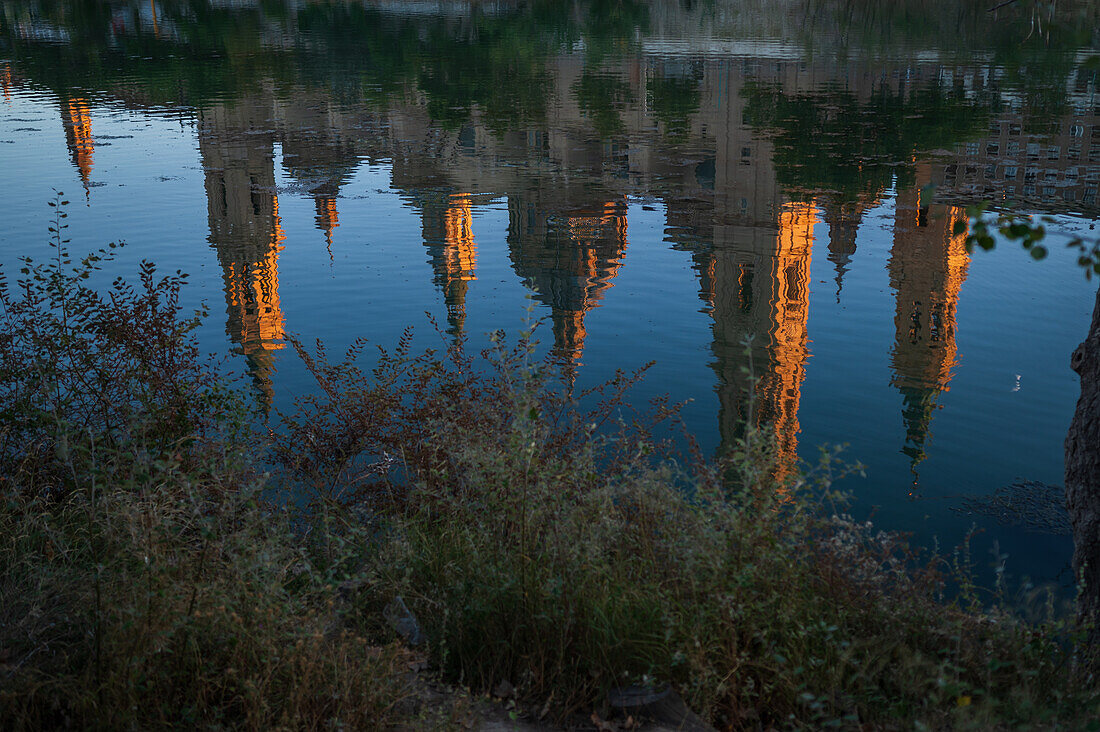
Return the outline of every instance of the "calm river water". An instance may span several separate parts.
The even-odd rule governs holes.
[[[284,336],[324,339],[334,352],[361,336],[388,346],[411,324],[424,344],[437,342],[424,313],[481,344],[491,330],[517,331],[530,295],[544,344],[569,360],[578,387],[601,382],[615,371],[657,361],[635,398],[665,393],[688,402],[684,415],[707,452],[717,451],[735,434],[744,406],[744,337],[751,335],[761,414],[773,422],[785,457],[812,459],[822,443],[849,443],[847,455],[868,465],[868,478],[849,481],[857,514],[951,548],[976,524],[976,562],[996,543],[1013,575],[1068,583],[1069,537],[966,511],[965,498],[989,495],[1020,480],[1061,484],[1062,442],[1078,391],[1068,356],[1086,332],[1095,290],[1057,240],[1071,232],[1093,233],[1100,179],[1097,8],[1087,1],[1057,17],[967,2],[732,1],[330,2],[0,2],[0,263],[46,253],[48,202],[56,188],[70,197],[70,234],[77,251],[124,239],[129,245],[105,276],[133,275],[141,257],[192,274],[187,304],[210,307],[201,341],[250,378],[261,401],[277,410],[311,385]],[[1037,263],[1015,244],[970,254],[952,226],[983,200],[1053,215],[1051,257]]]

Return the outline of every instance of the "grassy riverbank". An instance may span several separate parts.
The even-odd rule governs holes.
[[[0,728],[101,727],[379,728],[427,724],[407,700],[411,653],[386,620],[386,608],[398,595],[418,618],[428,662],[442,677],[481,693],[507,681],[523,704],[561,720],[599,708],[610,687],[671,683],[693,709],[720,727],[907,727],[1083,726],[1100,715],[1100,696],[1075,661],[1072,628],[1052,606],[1027,621],[971,587],[952,558],[914,557],[899,538],[845,518],[830,483],[845,468],[829,455],[809,473],[781,475],[765,432],[747,427],[736,451],[717,462],[681,456],[654,435],[675,424],[675,409],[664,403],[641,415],[626,407],[633,375],[623,375],[577,405],[564,391],[553,363],[533,362],[527,336],[474,356],[459,347],[415,355],[404,341],[365,374],[354,366],[362,346],[338,364],[300,348],[319,390],[266,434],[251,427],[248,395],[227,387],[190,337],[194,324],[177,306],[182,279],[143,268],[137,285],[99,294],[83,286],[91,262],[70,264],[59,240],[57,262],[34,266],[0,290],[0,476]],[[955,600],[941,597],[947,575],[963,589]]]

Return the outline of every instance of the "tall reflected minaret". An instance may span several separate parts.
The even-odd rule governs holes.
[[[227,310],[227,333],[247,359],[255,383],[267,408],[273,401],[274,352],[285,347],[284,315],[280,305],[278,259],[286,237],[282,229],[274,173],[274,134],[269,132],[254,133],[265,128],[264,121],[269,113],[262,104],[243,101],[233,105],[218,105],[199,111],[199,147],[204,169],[211,245],[216,249],[223,276]]]
[[[931,437],[930,424],[941,393],[948,391],[957,359],[956,332],[956,310],[962,284],[966,277],[969,257],[965,247],[966,232],[954,236],[953,227],[957,221],[968,222],[965,210],[959,207],[929,205],[920,188],[897,194],[894,241],[888,266],[891,286],[896,292],[895,342],[891,356],[892,383],[902,394],[906,439],[902,451],[910,460],[914,491],[919,483],[919,465],[927,457],[926,446]]]
[[[82,98],[68,98],[60,103],[62,118],[67,144],[71,159],[79,174],[86,194],[86,198],[90,197],[91,173],[93,166],[94,140],[92,136],[90,113],[87,101]]]
[[[808,329],[810,260],[818,216],[814,203],[784,203],[780,208],[774,238],[734,238],[715,247],[714,290],[714,366],[719,378],[719,426],[724,450],[741,437],[744,424],[751,420],[755,426],[770,425],[778,454],[773,476],[780,482],[797,467],[800,398],[808,354]],[[750,365],[742,340],[751,335],[751,369],[756,379],[751,412],[748,397],[752,385],[746,372]]]
[[[449,333],[456,334],[464,331],[466,312],[466,298],[470,282],[476,280],[477,247],[474,238],[471,198],[469,194],[431,191],[420,195],[423,239],[428,251],[434,275],[434,282],[443,292],[448,314]]]
[[[612,199],[579,206],[564,202],[557,208],[533,195],[510,195],[508,242],[514,269],[527,286],[536,290],[535,299],[550,307],[555,352],[564,364],[567,378],[574,383],[587,336],[585,321],[587,313],[598,305],[621,266],[627,243],[627,207],[624,199]]]

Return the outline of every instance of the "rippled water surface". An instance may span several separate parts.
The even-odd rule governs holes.
[[[435,315],[448,336],[518,330],[530,295],[545,347],[567,359],[578,388],[656,360],[636,399],[666,392],[688,402],[684,416],[708,452],[733,440],[745,410],[745,337],[751,336],[760,418],[772,422],[785,460],[812,459],[821,443],[850,443],[848,454],[868,465],[868,478],[849,482],[860,515],[953,547],[973,524],[984,531],[977,545],[1010,554],[1010,572],[1066,583],[1070,539],[965,512],[963,498],[987,495],[1018,480],[1061,483],[1062,442],[1078,389],[1067,357],[1086,332],[1095,291],[1057,241],[1074,232],[1093,233],[1100,173],[1096,8],[1086,2],[1040,17],[1012,7],[994,13],[969,2],[643,2],[148,2],[0,2],[0,262],[46,253],[47,202],[56,188],[70,197],[70,235],[78,249],[124,239],[129,245],[105,277],[133,274],[141,257],[193,274],[188,304],[210,306],[202,342],[250,377],[262,402],[279,409],[311,384],[285,339],[291,333],[340,349],[359,335],[388,346],[411,324],[424,344],[434,341],[424,312]],[[1036,263],[1014,244],[971,254],[953,227],[983,200],[1053,215],[1051,257]]]

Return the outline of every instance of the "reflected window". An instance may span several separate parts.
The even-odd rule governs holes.
[[[1004,171],[1004,180],[1015,180],[1017,176],[1018,170],[1017,166],[1007,166]]]
[[[703,188],[709,190],[714,190],[715,186],[716,172],[716,162],[714,157],[709,157],[697,165],[695,171],[696,182]]]
[[[225,174],[220,174],[218,177],[218,189],[222,216],[228,216],[227,190],[224,175]]]
[[[458,142],[459,146],[472,150],[475,146],[476,140],[476,129],[471,125],[466,125],[460,131],[458,137]]]
[[[738,290],[739,308],[742,313],[747,314],[752,310],[752,293],[753,267],[749,264],[739,264],[738,281]]]
[[[262,213],[262,200],[260,192],[258,189],[258,182],[254,176],[250,176],[250,198],[254,217],[260,217]]]

